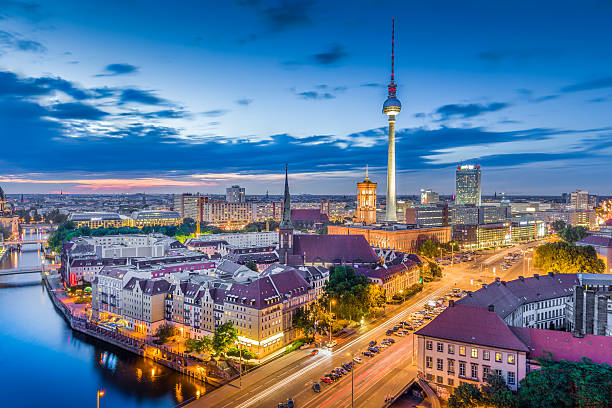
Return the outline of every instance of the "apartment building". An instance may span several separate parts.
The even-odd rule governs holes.
[[[372,282],[378,284],[384,290],[387,301],[391,301],[394,295],[401,293],[419,282],[420,268],[416,262],[410,260],[406,260],[401,263],[396,265],[383,265],[374,269],[366,268],[356,268],[354,272],[365,276]]]
[[[146,335],[153,335],[159,326],[163,324],[165,320],[164,307],[166,294],[170,286],[169,281],[162,279],[158,279],[154,280],[132,277],[123,288],[121,315],[125,323],[127,329]]]

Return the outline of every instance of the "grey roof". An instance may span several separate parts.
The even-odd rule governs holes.
[[[148,219],[169,218],[177,218],[177,219],[181,218],[179,213],[174,211],[160,210],[143,210],[139,211],[132,212],[132,219]]]
[[[140,285],[139,286],[144,294],[153,295],[163,293],[167,293],[170,288],[170,284],[167,280],[161,279],[154,280],[148,279],[143,279],[132,277],[124,287],[124,289],[129,290],[133,290],[136,285]]]
[[[116,213],[110,212],[79,212],[75,213],[71,213],[68,219],[72,221],[81,221],[102,220],[115,220],[120,221],[121,219],[120,215]]]

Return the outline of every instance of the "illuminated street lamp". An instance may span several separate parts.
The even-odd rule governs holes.
[[[356,366],[355,364],[351,370],[351,408],[353,408],[354,402],[354,371],[356,370],[357,364]],[[354,360],[354,355],[349,352],[346,354],[351,357],[351,364]]]
[[[330,319],[329,336],[329,340],[331,343],[331,337],[333,322],[332,324],[331,307],[333,304],[334,306],[336,302],[334,299],[330,299],[329,308]]]
[[[105,395],[105,391],[103,390],[97,390],[97,408],[101,407],[100,406],[100,397],[103,397]]]

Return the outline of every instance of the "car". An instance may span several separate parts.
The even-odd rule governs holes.
[[[370,341],[369,346],[372,347],[376,345],[377,343],[377,341],[373,340],[374,341]]]
[[[401,332],[405,335],[409,335],[410,333],[410,331],[406,330],[405,330]]]
[[[354,357],[353,360],[354,361],[359,364],[363,362],[363,360],[362,359],[358,357]]]
[[[310,354],[312,356],[314,356],[318,354],[319,352],[319,350],[317,349],[315,349],[311,351]]]
[[[294,402],[292,398],[288,398],[287,401],[286,407],[289,408],[293,408],[295,407]]]
[[[386,340],[386,341],[391,343],[395,343],[395,340],[392,338],[388,338],[384,340]]]
[[[313,391],[318,393],[321,392],[321,387],[319,383],[318,382],[314,382],[312,386]]]
[[[398,325],[397,325],[393,327],[393,331],[395,331],[399,330],[400,326]]]
[[[323,382],[329,384],[333,383],[332,379],[330,377],[326,376],[324,377],[322,377],[321,380]]]
[[[398,332],[394,334],[398,335],[396,336],[402,337],[403,335],[403,333],[402,332]]]
[[[328,343],[327,342],[327,347],[330,348],[332,348],[336,346],[337,344],[337,342],[336,341],[332,341]]]
[[[339,375],[332,371],[333,372],[331,372],[326,376],[328,377],[333,381],[335,381],[341,376]]]
[[[283,403],[285,402],[280,402],[277,407],[280,408],[286,408],[285,404]]]
[[[348,364],[344,363],[346,364],[343,364],[343,368],[347,371],[351,371],[352,370],[352,366]]]
[[[369,347],[368,350],[373,353],[380,353],[380,350],[376,347]]]
[[[386,331],[386,335],[391,335],[393,334],[393,330],[390,329]]]
[[[373,353],[370,351],[366,351],[362,352],[363,355],[369,357],[374,357],[374,353]]]
[[[341,373],[343,374],[341,375],[345,375],[349,372],[347,370],[343,368],[339,368]]]

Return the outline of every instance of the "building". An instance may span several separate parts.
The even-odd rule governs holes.
[[[606,265],[606,269],[608,272],[612,272],[612,220],[608,220],[599,227],[599,231],[589,231],[589,235],[581,240],[576,242],[576,246],[592,246],[596,251],[598,258],[602,259]]]
[[[459,165],[456,170],[456,191],[455,204],[471,204],[477,206],[481,205],[481,170],[479,165]]]
[[[88,227],[92,229],[103,228],[118,228],[130,225],[127,217],[123,217],[116,213],[110,212],[78,212],[69,214],[68,220],[73,222],[77,228]]]
[[[421,189],[421,204],[424,205],[435,204],[439,203],[439,195],[438,193],[431,190],[427,190]]]
[[[320,209],[291,209],[291,219],[293,224],[296,228],[312,230],[317,230],[329,224],[329,218],[323,207],[319,210]]]
[[[369,179],[367,166],[366,169],[366,175],[364,180],[357,184],[357,202],[355,214],[355,223],[362,223],[366,225],[370,225],[376,223],[377,191],[377,183],[373,182]]]
[[[527,217],[515,218],[510,219],[510,233],[512,242],[524,242],[543,237],[548,233],[544,222],[529,216]]]
[[[449,206],[448,213],[449,223],[450,225],[467,224],[479,224],[479,207],[474,205],[469,204],[467,205],[453,205]]]
[[[263,247],[278,244],[278,233],[274,231],[270,232],[257,232],[235,233],[209,234],[205,235],[201,235],[197,238],[186,241],[186,246],[194,245],[198,242],[223,241],[234,247],[246,248],[251,247]]]
[[[245,188],[241,187],[238,185],[233,185],[233,186],[226,188],[226,201],[229,203],[245,203],[246,201]]]
[[[475,249],[488,248],[511,244],[510,223],[504,223],[482,224],[458,224],[452,226],[452,234],[453,240],[457,242],[461,248],[471,250]]]
[[[123,288],[122,318],[125,322],[125,327],[130,330],[149,336],[153,335],[159,326],[165,322],[165,299],[170,285],[168,281],[163,279],[152,280],[133,277],[128,282]]]
[[[179,195],[174,195],[173,200],[173,207],[174,211],[178,212],[181,218],[190,218],[197,222],[200,213],[201,216],[200,205],[201,198],[199,194],[195,195],[190,193],[184,193]]]
[[[17,216],[13,216],[11,208],[9,206],[7,198],[4,192],[0,186],[0,236],[5,235],[3,238],[8,240],[11,236],[15,237],[19,235],[19,219]],[[2,253],[2,238],[0,239],[0,253]],[[3,235],[3,229],[7,233]]]
[[[393,19],[391,61],[391,79],[388,88],[388,97],[383,105],[383,112],[388,118],[389,133],[388,148],[387,182],[386,203],[386,221],[392,222],[397,221],[396,198],[396,174],[395,151],[395,123],[397,114],[401,112],[401,104],[399,100],[396,96],[397,86],[394,80],[394,21]]]
[[[405,220],[406,224],[414,224],[420,227],[439,227],[448,225],[448,207],[445,205],[422,205],[420,206],[410,207],[405,210]]]
[[[571,198],[570,203],[572,210],[580,210],[585,211],[589,209],[589,195],[588,191],[582,190],[578,190],[571,193]]]
[[[379,285],[385,292],[386,300],[391,301],[394,296],[401,293],[414,285],[419,283],[420,268],[416,262],[407,259],[396,265],[384,265],[373,268],[360,267],[355,269],[356,273],[366,276],[370,281]]]
[[[129,221],[129,225],[134,227],[141,228],[147,226],[163,226],[180,225],[183,220],[179,213],[175,211],[161,210],[142,210],[133,212]]]
[[[582,334],[592,334],[600,336],[612,336],[612,274],[577,274],[578,283],[575,287],[573,299],[573,307],[568,315],[571,323],[569,329]]]
[[[207,199],[207,197],[202,197],[201,204],[201,216],[200,220],[214,225],[223,226],[228,225],[230,228],[241,227],[253,221],[256,213],[256,207],[254,203],[240,202],[214,201]]]
[[[415,253],[423,242],[430,239],[437,242],[444,243],[450,242],[451,238],[451,227],[446,226],[438,227],[426,227],[420,228],[414,225],[396,224],[384,226],[380,225],[363,226],[355,225],[350,226],[342,225],[332,225],[328,226],[328,234],[355,236],[363,235],[371,247],[387,249],[391,249],[407,253]]]
[[[483,224],[505,222],[511,217],[511,210],[510,206],[506,205],[495,206],[491,205],[484,205],[478,207],[478,223]]]

